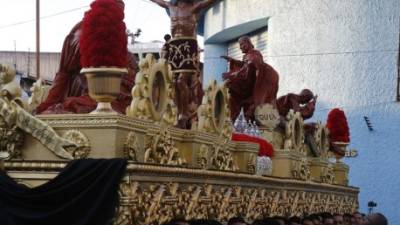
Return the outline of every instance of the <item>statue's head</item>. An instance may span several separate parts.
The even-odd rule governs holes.
[[[252,43],[250,39],[251,38],[247,36],[243,36],[239,38],[239,40],[240,48],[243,53],[247,53],[249,50],[254,49],[254,45]]]
[[[304,89],[300,92],[299,97],[300,95],[300,103],[304,103],[303,104],[307,103],[313,99],[314,97],[314,95],[312,91],[308,89]]]

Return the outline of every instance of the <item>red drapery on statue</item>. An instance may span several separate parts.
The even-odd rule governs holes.
[[[76,25],[74,27],[64,40],[61,56],[60,66],[46,100],[39,105],[36,110],[37,114],[83,113],[88,113],[94,110],[97,105],[96,101],[89,97],[86,77],[80,73],[81,68],[79,46],[79,39],[82,31],[81,29],[82,21]],[[112,102],[112,108],[118,112],[124,114],[126,107],[130,104],[132,99],[131,94],[131,90],[134,85],[134,82],[136,70],[136,62],[131,54],[130,54],[128,69],[129,73],[122,76],[121,89],[120,94],[117,99]]]
[[[233,60],[230,61],[230,71],[224,74],[223,78],[227,80],[226,84],[229,89],[229,92],[231,96],[230,101],[231,118],[235,119],[238,115],[242,106],[247,119],[251,118],[254,119],[254,112],[256,107],[265,103],[269,103],[275,105],[278,89],[279,75],[271,66],[264,62],[262,54],[257,50],[251,48],[243,57],[243,61]]]

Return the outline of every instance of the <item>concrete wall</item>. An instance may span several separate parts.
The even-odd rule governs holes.
[[[336,107],[343,108],[347,114],[350,128],[352,142],[350,147],[359,150],[359,157],[345,160],[351,165],[350,184],[361,188],[360,199],[360,211],[367,212],[367,201],[374,200],[379,204],[377,210],[387,215],[392,224],[399,220],[400,195],[398,191],[400,186],[400,104],[396,102],[397,72],[397,59],[399,50],[400,14],[400,1],[395,0],[247,0],[225,0],[207,11],[205,18],[205,41],[233,27],[246,30],[239,25],[264,17],[268,17],[268,52],[265,60],[280,73],[280,96],[289,92],[298,92],[303,88],[309,88],[319,95],[316,113],[312,120],[326,120],[326,116],[330,109]],[[362,116],[369,116],[376,131],[369,132]],[[223,43],[212,43],[217,45]]]
[[[16,64],[17,70],[19,72],[26,76],[36,77],[36,56],[35,52],[22,52],[4,51],[0,51],[0,63],[4,63],[7,64],[12,65]],[[41,62],[40,60],[41,78],[47,80],[52,81],[55,75],[59,68],[59,66],[61,55],[60,53],[49,53],[43,52],[40,56]]]

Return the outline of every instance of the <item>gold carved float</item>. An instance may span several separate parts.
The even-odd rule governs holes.
[[[231,141],[232,127],[228,105],[229,96],[227,89],[214,81],[207,87],[202,103],[198,111],[198,123],[190,130],[184,130],[173,127],[176,123],[176,108],[173,101],[172,80],[168,64],[149,55],[140,62],[140,72],[137,76],[135,86],[132,90],[133,101],[127,110],[127,115],[92,114],[45,115],[33,116],[14,99],[0,97],[0,144],[2,148],[0,156],[7,155],[4,165],[9,174],[20,182],[33,187],[41,184],[55,177],[60,170],[65,167],[67,160],[74,158],[106,158],[123,157],[129,160],[127,172],[119,187],[120,202],[113,224],[120,225],[143,224],[147,225],[160,224],[174,217],[183,216],[187,218],[213,218],[224,221],[233,216],[241,215],[251,220],[273,215],[301,215],[314,212],[350,213],[358,208],[358,188],[348,186],[348,177],[349,167],[341,162],[333,162],[327,152],[329,148],[328,132],[323,123],[317,124],[314,138],[319,154],[314,155],[304,141],[305,137],[304,122],[298,113],[290,112],[282,126],[275,123],[269,129],[265,129],[263,134],[274,147],[273,168],[271,176],[257,175],[258,144]],[[43,93],[37,90],[38,96]]]

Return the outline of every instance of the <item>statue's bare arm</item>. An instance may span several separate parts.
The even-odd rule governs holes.
[[[210,6],[217,1],[215,0],[203,0],[205,1],[201,1],[197,3],[196,4],[194,7],[194,11],[197,12],[201,11],[201,10],[206,8]]]
[[[149,0],[155,3],[164,8],[169,8],[170,4],[169,6],[169,3],[163,0]]]

